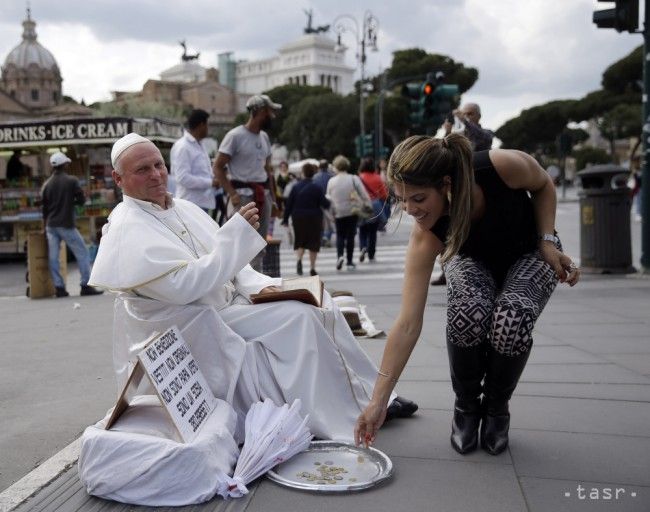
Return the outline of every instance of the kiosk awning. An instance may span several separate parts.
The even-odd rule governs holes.
[[[85,118],[52,119],[21,123],[0,124],[0,149],[15,149],[23,147],[54,146],[62,146],[80,144],[111,144],[121,137],[131,132],[135,132],[155,142],[162,142],[173,143],[183,135],[183,129],[181,124],[154,118],[123,118],[119,117],[101,118],[83,117]]]

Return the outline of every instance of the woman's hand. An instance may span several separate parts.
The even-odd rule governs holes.
[[[358,446],[362,444],[367,447],[373,444],[378,430],[384,422],[386,415],[387,409],[385,404],[378,403],[372,400],[364,411],[359,416],[355,425],[354,436],[355,444]]]
[[[555,272],[560,282],[565,282],[571,286],[573,286],[578,282],[580,275],[580,271],[572,261],[570,257],[560,251],[552,242],[542,241],[539,248],[542,257],[552,268]]]
[[[238,213],[243,216],[246,221],[256,230],[260,228],[258,210],[254,202],[250,202],[239,209]]]

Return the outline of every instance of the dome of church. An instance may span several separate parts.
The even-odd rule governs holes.
[[[58,65],[52,53],[38,42],[35,28],[36,24],[31,18],[31,10],[27,9],[27,17],[23,22],[23,29],[22,42],[9,53],[3,62],[0,86],[7,94],[30,109],[45,109],[53,107],[61,103],[62,97],[62,79]]]
[[[59,74],[58,66],[51,52],[41,45],[37,40],[35,28],[36,24],[31,18],[28,11],[28,17],[23,23],[24,30],[22,42],[9,53],[4,62],[3,69],[13,65],[20,69],[25,69],[34,64],[40,68],[54,71]]]

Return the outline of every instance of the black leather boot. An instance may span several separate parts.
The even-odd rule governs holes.
[[[481,448],[492,455],[497,455],[503,452],[508,446],[508,436],[510,420],[509,408],[508,404],[526,364],[530,351],[516,356],[510,356],[498,353],[489,347],[487,358],[487,369],[485,383],[483,410],[484,415],[480,431]]]
[[[452,424],[451,445],[459,454],[465,454],[475,450],[478,446],[478,434],[481,418],[480,397],[482,389],[481,384],[485,371],[485,345],[481,344],[474,347],[460,347],[447,341],[452,386],[456,395]]]

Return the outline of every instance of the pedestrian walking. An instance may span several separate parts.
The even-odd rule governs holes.
[[[448,281],[447,342],[452,384],[456,397],[452,423],[451,446],[462,455],[475,450],[480,436],[481,448],[495,456],[507,448],[510,416],[508,404],[531,351],[533,326],[558,282],[565,282],[572,286],[578,282],[580,271],[562,249],[555,228],[556,192],[550,177],[531,156],[513,150],[495,150],[472,153],[469,141],[462,135],[453,133],[441,139],[424,136],[413,136],[400,143],[390,158],[388,173],[393,191],[403,210],[415,220],[407,251],[401,309],[394,325],[390,331],[370,404],[359,417],[355,430],[355,442],[372,442],[383,421],[385,404],[401,373],[421,332],[430,276],[436,256],[441,255]]]
[[[344,155],[338,155],[333,162],[336,175],[330,179],[327,185],[327,197],[331,203],[332,212],[335,218],[337,251],[336,269],[341,270],[345,261],[347,270],[354,270],[356,266],[353,260],[356,233],[359,217],[353,210],[353,199],[371,201],[359,177],[348,173],[350,166],[349,160]],[[346,258],[344,259],[344,249]]]
[[[189,200],[207,212],[214,209],[216,205],[215,198],[214,179],[209,156],[200,141],[208,136],[208,121],[209,115],[205,110],[197,109],[191,112],[187,120],[187,127],[182,137],[173,144],[170,154],[171,173],[175,180],[176,193],[174,197]]]
[[[388,190],[380,175],[375,168],[373,158],[364,158],[361,162],[359,170],[359,176],[368,194],[373,206],[373,215],[370,217],[361,221],[359,228],[359,242],[360,252],[359,261],[364,262],[366,255],[371,262],[375,260],[378,229],[384,220],[384,208],[388,195]]]
[[[284,209],[284,191],[287,184],[291,181],[291,177],[289,173],[288,163],[284,160],[279,163],[278,168],[278,174],[275,181],[276,183],[276,195],[278,203],[278,207],[281,209]]]
[[[334,176],[334,172],[330,170],[328,161],[322,158],[319,162],[319,168],[312,181],[323,190],[323,194],[327,192],[327,185],[330,179]],[[331,209],[323,209],[323,237],[321,243],[323,247],[331,247],[331,238],[335,231],[335,224]]]
[[[294,231],[294,249],[296,253],[297,262],[296,271],[298,275],[303,275],[303,269],[302,260],[305,250],[309,251],[310,269],[310,275],[317,275],[316,266],[317,257],[320,250],[323,221],[322,209],[328,209],[330,204],[321,188],[313,182],[313,177],[317,169],[315,165],[307,163],[302,166],[302,179],[293,186],[285,205],[283,225],[288,226],[289,217],[291,219]]]
[[[266,95],[254,95],[247,102],[246,107],[249,113],[249,117],[246,123],[231,130],[226,134],[219,148],[218,155],[214,165],[214,171],[218,181],[229,196],[229,215],[234,214],[242,205],[254,201],[259,211],[260,217],[258,232],[266,241],[271,217],[277,213],[277,208],[273,170],[271,163],[271,142],[265,130],[271,126],[277,110],[281,109],[282,105],[275,103]],[[261,271],[265,248],[250,263],[255,270]],[[226,171],[228,165],[229,178]]]
[[[50,272],[55,288],[56,297],[65,297],[69,296],[64,280],[60,273],[59,260],[59,254],[61,241],[65,242],[75,256],[81,277],[80,282],[82,296],[103,294],[103,292],[88,285],[90,273],[90,259],[88,250],[82,237],[75,225],[75,205],[83,205],[85,201],[85,196],[76,177],[67,175],[66,171],[71,161],[64,153],[58,152],[50,156],[50,162],[52,169],[52,174],[43,185],[41,192],[43,224],[47,238],[48,246],[48,263]]]

